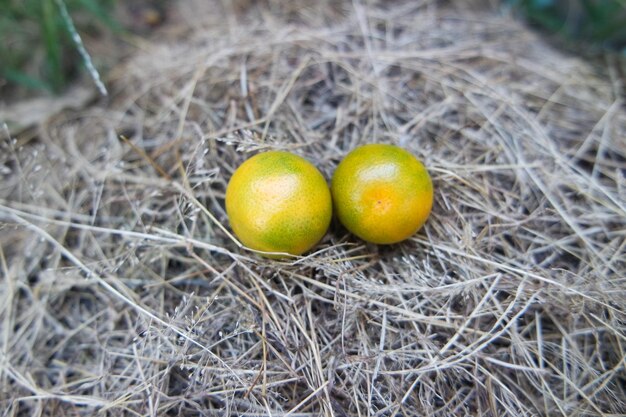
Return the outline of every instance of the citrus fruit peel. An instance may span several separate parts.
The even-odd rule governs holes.
[[[281,151],[269,151],[254,156],[243,163],[233,174],[226,189],[226,209],[230,224],[235,234],[245,246],[266,256],[277,258],[282,254],[299,255],[311,249],[326,234],[332,215],[332,203],[328,185],[322,174],[310,163],[305,159],[292,153]]]
[[[354,149],[340,162],[332,178],[331,187],[334,209],[339,220],[348,230],[362,239],[376,244],[392,244],[406,239],[416,233],[423,225],[431,212],[433,201],[433,188],[431,179],[424,165],[409,152],[397,146],[384,144],[370,144]]]

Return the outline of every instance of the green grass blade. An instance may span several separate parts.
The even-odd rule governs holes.
[[[105,86],[101,78],[99,73],[95,67],[91,58],[91,57],[85,48],[81,38],[70,16],[66,6],[63,0],[56,0],[56,2],[66,27],[76,48],[80,54],[85,66],[97,87],[100,93],[104,96],[108,94]]]
[[[39,90],[52,91],[53,89],[51,85],[40,79],[31,76],[23,72],[10,68],[5,68],[1,73],[3,78],[13,83],[21,85],[29,89],[35,90]]]
[[[61,59],[61,36],[58,23],[58,15],[55,11],[53,0],[42,0],[41,6],[42,8],[42,17],[41,26],[43,40],[45,45],[47,70],[45,77],[49,79],[53,89],[58,91],[64,85],[64,76]]]

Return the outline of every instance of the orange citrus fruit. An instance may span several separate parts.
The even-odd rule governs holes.
[[[328,185],[322,174],[307,160],[297,155],[281,151],[270,151],[253,156],[244,162],[234,173],[228,184],[226,192],[226,209],[232,229],[241,242],[251,249],[268,252],[284,252],[295,255],[299,255],[312,248],[325,234],[329,226],[332,214],[332,203]]]
[[[408,238],[421,228],[430,214],[433,201],[433,188],[431,179],[424,165],[409,152],[397,146],[384,144],[371,144],[359,147],[349,153],[338,166],[332,178],[331,189],[335,211],[340,222],[350,231],[364,240],[379,244],[392,244]]]

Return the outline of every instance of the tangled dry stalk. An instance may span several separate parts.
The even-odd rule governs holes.
[[[153,47],[131,61],[109,81],[114,100],[52,119],[34,139],[11,140],[6,129],[2,134],[0,205],[0,344],[0,402],[3,416],[215,416],[518,416],[525,415],[604,416],[625,414],[626,134],[623,87],[612,62],[602,69],[556,51],[509,18],[434,1],[319,3],[314,7],[273,0],[266,7],[238,2],[196,2],[189,32],[175,43]],[[283,261],[265,260],[243,249],[229,236],[223,202],[225,186],[233,170],[255,150],[288,149],[314,162],[329,178],[339,159],[358,144],[388,141],[408,148],[429,166],[436,189],[434,213],[422,231],[408,242],[388,247],[367,246],[334,224],[315,252],[301,258]]]

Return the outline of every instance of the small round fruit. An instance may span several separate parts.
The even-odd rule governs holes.
[[[376,244],[390,244],[399,242],[411,236],[421,228],[430,214],[433,201],[433,188],[431,179],[423,164],[407,151],[397,146],[384,144],[372,144],[359,147],[348,154],[338,166],[332,178],[331,189],[335,211],[341,223],[350,231],[362,239]]]
[[[226,194],[226,209],[232,229],[241,242],[251,249],[268,252],[283,252],[298,256],[311,248],[325,235],[330,223],[332,214],[332,204],[328,184],[320,172],[310,163],[302,157],[284,151],[271,151],[255,155],[244,162],[234,173],[227,187]]]

